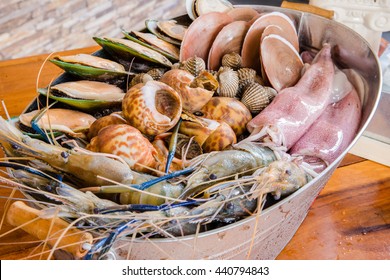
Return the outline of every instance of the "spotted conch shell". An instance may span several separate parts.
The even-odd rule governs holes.
[[[156,163],[155,159],[156,151],[149,140],[144,137],[139,130],[129,125],[123,124],[116,124],[114,125],[110,125],[100,130],[97,136],[93,137],[87,148],[88,149],[95,152],[107,153],[119,156],[133,169],[139,171],[145,171],[145,166],[153,168]]]
[[[183,110],[190,112],[194,112],[199,110],[210,100],[218,86],[218,82],[213,75],[206,71],[202,72],[199,76],[195,78],[192,74],[184,70],[178,69],[173,69],[168,71],[161,77],[160,81],[167,84],[175,90],[180,94],[183,106]]]
[[[167,131],[175,126],[179,119],[182,111],[182,102],[180,96],[176,91],[166,84],[158,81],[149,81],[145,84],[141,83],[136,85],[129,89],[124,98],[122,104],[123,115],[129,124],[140,130],[144,134],[153,136]]]
[[[123,117],[120,112],[116,112],[109,115],[105,116],[104,116],[94,121],[89,128],[88,133],[88,139],[92,139],[93,137],[97,136],[100,130],[107,126],[117,124],[127,124],[127,122]]]

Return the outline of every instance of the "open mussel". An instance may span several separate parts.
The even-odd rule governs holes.
[[[128,32],[122,31],[126,38],[158,52],[165,56],[169,59],[175,62],[179,60],[179,48],[175,45],[171,43],[165,41],[159,38],[151,33],[146,33],[135,31]]]
[[[181,44],[182,39],[187,28],[186,26],[175,23],[171,20],[170,23],[160,23],[160,21],[152,19],[149,19],[145,21],[145,25],[149,32],[150,32],[159,38],[165,41],[175,45],[180,46]],[[167,26],[170,25],[169,27]]]
[[[127,39],[111,38],[106,37],[102,38],[94,37],[93,39],[109,53],[122,61],[126,61],[131,62],[134,57],[140,58],[145,61],[148,61],[152,63],[161,65],[169,68],[172,66],[172,62],[165,56],[158,52],[150,48],[133,41]]]
[[[121,103],[125,94],[122,89],[116,86],[102,82],[83,80],[73,81],[61,83],[47,88],[41,88],[38,90],[40,94],[45,95],[52,99],[79,109],[82,110],[86,110],[90,111],[95,109],[102,108],[113,107]]]
[[[96,121],[96,120],[92,115],[78,111],[74,110],[58,108],[45,109],[39,110],[35,110],[25,113],[21,114],[19,117],[19,125],[23,131],[27,131],[30,135],[33,134],[37,134],[32,127],[34,121],[38,127],[43,130],[53,132],[55,136],[59,133],[63,133],[75,137],[85,138],[85,134],[88,130],[92,123]]]
[[[61,56],[57,56],[50,60],[54,64],[63,69],[67,72],[78,77],[89,80],[114,82],[116,81],[119,83],[128,77],[134,74],[126,71],[123,65],[120,64],[111,60],[88,54],[77,54],[75,55]]]

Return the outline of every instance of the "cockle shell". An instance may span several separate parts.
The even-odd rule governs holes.
[[[123,117],[120,112],[116,112],[109,115],[105,116],[104,116],[94,121],[90,126],[88,132],[88,139],[92,139],[93,137],[97,136],[100,130],[105,127],[110,125],[117,124],[127,124],[127,122]]]
[[[144,134],[153,136],[167,131],[175,126],[179,119],[182,111],[182,102],[179,94],[168,85],[158,81],[149,81],[144,84],[140,83],[130,88],[123,99],[122,106],[123,115],[129,124],[140,130]]]
[[[85,132],[86,132],[93,122],[97,121],[92,115],[78,111],[74,110],[65,109],[57,108],[49,109],[44,112],[37,121],[38,126],[44,130],[60,131],[64,133],[68,134],[74,137],[83,137]],[[27,113],[24,113],[19,116],[20,123],[27,127],[31,127],[31,123],[34,117],[41,112],[38,110],[34,110]]]
[[[87,148],[88,149],[95,152],[107,153],[119,156],[133,169],[139,171],[143,171],[145,170],[144,166],[153,167],[155,166],[155,161],[154,157],[157,153],[155,149],[149,141],[149,140],[144,137],[138,129],[126,124],[113,124],[115,125],[110,125],[100,130],[97,136],[93,137]]]
[[[237,72],[235,71],[231,68],[227,67],[222,67],[218,73],[218,81],[219,85],[218,94],[220,96],[226,97],[230,97],[234,98],[237,95],[239,87],[239,80]]]
[[[206,67],[205,62],[202,58],[195,56],[193,57],[192,57],[183,62],[183,68],[194,76],[196,77],[202,72],[206,70]]]
[[[226,97],[213,97],[200,111],[205,118],[226,122],[232,128],[238,138],[240,136],[246,131],[246,125],[252,118],[251,112],[247,108],[243,103],[238,100],[234,98]]]
[[[254,82],[249,85],[248,85],[243,94],[241,101],[249,110],[253,115],[257,114],[262,111],[265,107],[269,105],[273,98],[277,93],[273,88],[263,86],[255,82]]]
[[[222,66],[225,67],[229,67],[236,70],[240,68],[241,66],[242,60],[240,54],[236,52],[226,53],[222,58]]]
[[[263,68],[270,83],[278,92],[285,88],[293,86],[297,83],[301,76],[301,71],[303,67],[303,62],[299,54],[292,44],[282,37],[278,35],[271,34],[267,36],[262,40],[261,47],[261,59]]]
[[[239,85],[240,89],[243,89],[251,83],[255,81],[256,76],[256,72],[254,69],[248,68],[241,68],[237,70],[237,72],[239,80]]]
[[[134,76],[130,83],[130,87],[135,86],[137,84],[142,83],[146,83],[146,82],[154,80],[152,76],[147,73],[139,73]]]
[[[164,74],[160,80],[160,82],[166,83],[180,94],[183,106],[183,110],[193,112],[200,110],[211,98],[218,87],[218,82],[213,75],[206,71],[202,72],[199,76],[195,78],[192,74],[184,70],[178,69],[173,69],[168,71]]]
[[[203,151],[207,153],[213,151],[220,151],[224,149],[230,145],[236,143],[237,139],[235,134],[233,130],[226,122],[222,121],[217,121],[201,117],[197,117],[197,121],[191,121],[183,120],[179,128],[179,132],[191,137],[194,137],[194,140],[198,142],[202,147]]]

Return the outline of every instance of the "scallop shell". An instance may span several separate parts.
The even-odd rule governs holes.
[[[241,66],[242,60],[240,54],[239,54],[236,52],[226,53],[222,58],[222,66],[225,67],[229,67],[235,69],[239,69]]]
[[[268,106],[272,99],[273,98],[269,98],[272,97],[276,95],[276,91],[272,88],[268,87],[265,87],[259,84],[254,82],[247,86],[245,90],[241,99],[241,101],[249,110],[252,114],[257,114],[263,110],[264,108]]]
[[[193,112],[200,110],[211,98],[218,87],[218,82],[213,75],[204,70],[196,79],[192,74],[184,70],[178,69],[173,69],[166,72],[162,77],[160,81],[167,84],[175,90],[180,94],[183,106],[183,110]]]
[[[146,170],[144,166],[152,167],[153,168],[156,163],[154,158],[157,153],[155,149],[149,141],[149,140],[144,137],[138,129],[126,124],[113,124],[115,125],[110,125],[100,130],[98,135],[93,138],[87,148],[88,149],[95,152],[107,153],[119,156],[133,169],[141,172]]]
[[[146,73],[139,73],[134,76],[130,83],[130,87],[132,87],[136,85],[136,84],[143,83],[147,83],[145,82],[154,80],[152,76]]]
[[[213,97],[200,111],[203,115],[203,117],[215,120],[220,120],[226,122],[232,128],[238,138],[242,134],[246,131],[246,125],[252,118],[251,112],[247,108],[243,103],[238,100],[234,98],[226,97]]]
[[[250,21],[257,16],[259,16],[259,13],[255,10],[253,8],[245,7],[236,7],[226,13],[234,19],[234,21],[245,21],[249,22]]]
[[[123,115],[129,124],[140,130],[144,134],[152,136],[165,132],[174,127],[178,121],[180,117],[182,109],[182,102],[179,94],[169,86],[159,81],[148,81],[146,84],[141,83],[130,88],[123,99],[122,106]]]
[[[301,71],[303,67],[303,62],[299,54],[291,43],[279,35],[272,34],[267,36],[262,40],[261,47],[261,55],[262,65],[266,74],[266,76],[273,88],[275,88],[278,92],[285,88],[293,86],[297,83],[301,76]]]
[[[165,69],[159,68],[154,68],[150,70],[145,74],[151,75],[152,79],[157,81],[161,79],[161,78],[165,72]]]
[[[206,69],[205,61],[202,58],[195,56],[193,57],[192,57],[183,62],[183,68],[194,76],[196,77],[202,72]]]
[[[239,80],[239,85],[241,89],[243,89],[250,84],[255,81],[256,76],[256,72],[254,69],[250,68],[241,68],[237,70],[237,72]]]
[[[231,68],[227,67],[222,67],[218,74],[219,90],[218,92],[219,96],[228,97],[234,98],[237,95],[239,87],[239,80],[237,72],[235,71]]]

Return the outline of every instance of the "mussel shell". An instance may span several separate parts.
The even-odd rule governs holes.
[[[158,26],[158,22],[157,20],[149,19],[145,21],[145,25],[146,27],[149,31],[150,32],[159,38],[165,41],[175,45],[180,46],[181,44],[181,40],[176,39],[169,36],[168,36],[160,31]]]
[[[222,28],[233,20],[226,13],[213,12],[201,16],[194,20],[186,32],[181,45],[180,54],[180,61],[184,61],[192,57],[196,56],[200,57],[207,63],[209,52],[215,38]],[[199,40],[200,37],[203,40]]]
[[[160,53],[165,56],[169,59],[175,62],[179,60],[179,49],[177,46],[165,41],[150,33],[145,33],[134,31],[130,32],[122,31],[126,38],[146,47],[154,50]]]
[[[123,80],[128,76],[130,76],[134,74],[126,71],[124,67],[120,64],[110,60],[86,54],[77,54],[79,55],[63,56],[57,56],[49,61],[71,74],[84,79],[100,81],[112,81],[115,79]]]
[[[102,82],[82,80],[78,81],[61,83],[47,88],[41,88],[37,91],[44,96],[49,95],[49,98],[82,110],[94,110],[99,108],[112,107],[121,103],[125,94],[119,87]]]
[[[188,27],[177,23],[177,21],[173,20],[161,20],[157,22],[157,24],[158,28],[164,33],[170,37],[175,39],[178,40],[182,41],[184,37],[184,35]]]
[[[233,130],[237,136],[241,136],[246,130],[246,125],[252,118],[251,112],[247,109],[245,105],[238,100],[234,98],[226,97],[213,97],[200,111],[203,115],[203,117],[215,120],[222,121],[226,122]]]
[[[70,135],[76,137],[83,137],[83,133],[87,131],[92,124],[96,119],[92,115],[78,111],[74,110],[58,108],[54,108],[52,109],[47,109],[36,121],[38,125],[41,129],[51,131],[58,132],[62,132]],[[29,112],[21,114],[19,117],[19,121],[23,126],[30,127],[33,120],[40,112],[39,110],[34,110]]]
[[[143,133],[147,135],[153,136],[167,131],[175,126],[179,119],[182,111],[182,102],[179,94],[168,85],[158,81],[149,81],[145,84],[141,83],[136,85],[129,89],[124,98],[122,104],[123,115],[129,124],[140,130]]]
[[[135,42],[127,39],[109,38],[103,38],[93,37],[94,40],[108,52],[113,55],[121,58],[125,60],[131,60],[134,56],[150,62],[162,65],[166,67],[170,67],[173,65],[168,58],[160,53],[152,49]]]

